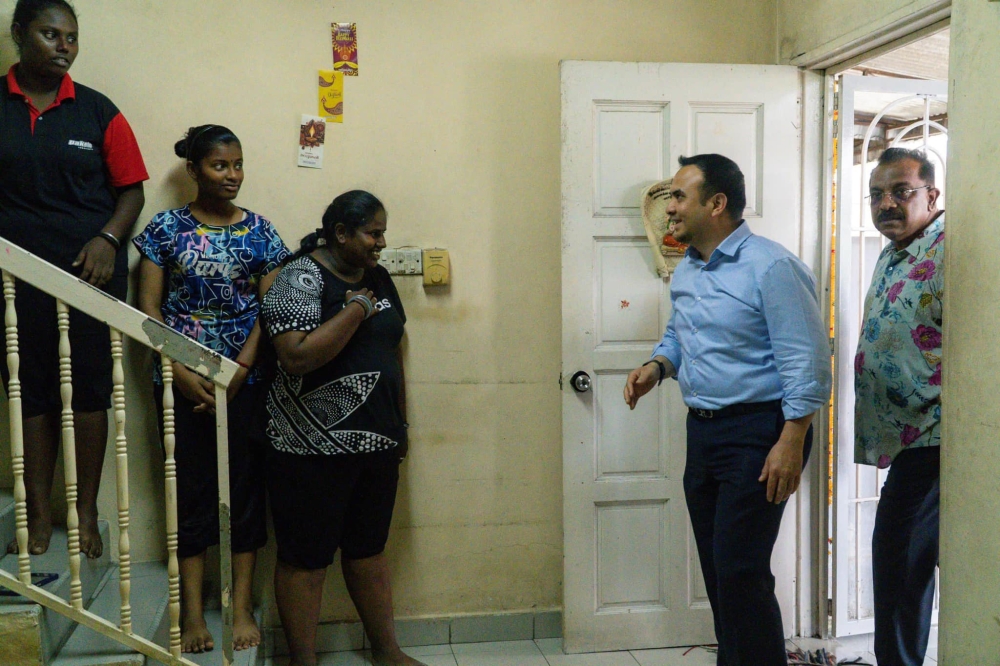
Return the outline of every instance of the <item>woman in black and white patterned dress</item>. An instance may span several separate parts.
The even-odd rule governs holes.
[[[385,247],[386,213],[381,201],[365,191],[351,191],[337,197],[323,214],[323,228],[305,238],[299,251],[280,273],[263,302],[262,321],[273,342],[278,361],[277,373],[267,395],[265,437],[269,444],[268,487],[278,547],[278,564],[275,577],[276,601],[295,666],[315,665],[315,641],[326,569],[340,547],[344,579],[372,644],[376,664],[421,664],[400,651],[394,632],[389,573],[384,554],[398,482],[398,466],[407,451],[403,370],[399,346],[404,332],[405,312],[388,272],[378,264],[379,252]]]

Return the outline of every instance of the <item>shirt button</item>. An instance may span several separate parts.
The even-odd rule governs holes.
[[[701,297],[697,297],[696,300],[700,302],[702,299]]]
[[[693,360],[692,363],[693,365],[697,365],[698,361],[697,360]]]
[[[699,396],[697,391],[693,391],[692,395],[695,397]]]
[[[698,329],[693,327],[692,332],[696,334],[698,331]]]

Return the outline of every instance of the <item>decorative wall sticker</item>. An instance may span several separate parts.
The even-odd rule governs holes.
[[[319,70],[318,87],[318,115],[323,117],[328,122],[343,123],[343,73],[332,70]]]
[[[322,168],[323,162],[326,124],[326,120],[322,117],[303,114],[300,129],[298,166],[309,168]]]
[[[334,66],[334,70],[342,73],[346,76],[359,76],[358,59],[357,29],[355,23],[331,23],[331,30]]]

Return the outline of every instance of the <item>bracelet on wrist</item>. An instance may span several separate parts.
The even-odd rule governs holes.
[[[347,300],[344,304],[343,308],[345,309],[352,303],[358,303],[362,308],[364,312],[363,319],[367,319],[370,315],[370,307],[368,303],[361,299],[352,297],[351,299]]]
[[[250,370],[252,369],[252,366],[237,359],[234,359],[234,362],[241,367],[249,371]]]
[[[108,232],[102,231],[97,234],[97,236],[105,240],[109,243],[114,247],[116,251],[120,250],[121,246],[120,240],[115,236]]]
[[[363,294],[356,294],[346,301],[344,306],[345,308],[351,303],[356,302],[361,305],[364,311],[364,319],[367,319],[373,315],[375,311],[374,303],[368,297]]]
[[[657,386],[661,385],[667,374],[666,369],[664,364],[658,360],[652,359],[643,364],[643,367],[654,363],[658,366],[659,370],[659,378],[657,382]]]

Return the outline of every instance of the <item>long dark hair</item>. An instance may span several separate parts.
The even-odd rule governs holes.
[[[226,126],[208,124],[189,128],[184,138],[175,143],[174,150],[176,156],[198,165],[205,156],[216,146],[220,144],[229,144],[233,143],[240,144],[239,138]]]
[[[336,197],[327,208],[322,218],[322,228],[306,236],[301,240],[299,249],[289,260],[296,259],[315,250],[318,246],[321,238],[329,245],[336,243],[335,233],[336,224],[343,224],[348,232],[352,233],[371,222],[375,215],[380,211],[386,209],[380,200],[369,192],[361,190],[351,190]]]

